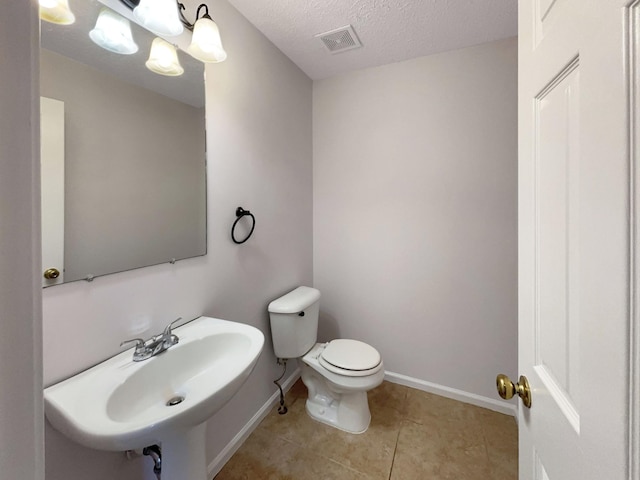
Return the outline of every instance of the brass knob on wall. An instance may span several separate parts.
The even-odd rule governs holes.
[[[514,384],[507,375],[499,374],[496,379],[496,387],[501,398],[506,399],[511,399],[516,393],[522,399],[523,403],[527,408],[531,408],[532,401],[531,396],[531,390],[527,379],[524,375],[520,376],[518,383],[514,385]]]
[[[60,274],[59,270],[55,268],[50,268],[46,270],[45,271],[43,275],[45,279],[49,279],[49,280],[58,278]]]

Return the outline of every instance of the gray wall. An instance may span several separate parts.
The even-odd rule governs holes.
[[[42,382],[42,343],[39,274],[40,268],[39,132],[37,119],[39,108],[38,85],[38,37],[37,2],[9,2],[3,6],[3,12],[0,18],[0,278],[0,400],[0,477],[8,479],[42,480],[44,476],[44,464]]]
[[[435,384],[494,399],[496,373],[516,374],[517,360],[517,40],[511,39],[355,72],[314,83],[313,113],[314,170],[314,285],[322,291],[321,337],[361,338],[380,350],[387,370]]]
[[[124,339],[158,332],[170,321],[180,316],[188,320],[203,314],[253,325],[262,330],[266,337],[264,352],[249,380],[234,399],[210,420],[208,428],[207,461],[212,460],[276,390],[272,382],[281,373],[273,355],[266,307],[272,299],[299,285],[312,283],[312,126],[312,81],[224,0],[214,0],[208,5],[220,28],[228,58],[227,62],[207,66],[208,222],[208,254],[203,257],[98,278],[91,283],[77,282],[43,290],[45,384],[52,384],[119,352],[118,344]],[[47,480],[91,479],[96,480],[139,480],[143,474],[151,480],[150,460],[127,461],[122,454],[91,451],[75,444],[48,426],[46,434],[47,462]],[[230,229],[238,205],[251,210],[257,217],[256,231],[248,242],[239,246],[230,241]]]
[[[204,109],[188,105],[135,85],[124,82],[101,71],[48,50],[41,49],[41,95],[65,102],[65,281],[166,262],[173,258],[183,258],[205,254],[205,194]]]

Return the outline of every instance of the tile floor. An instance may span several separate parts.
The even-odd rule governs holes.
[[[288,413],[280,416],[274,408],[214,479],[216,480],[442,480],[517,480],[517,458],[518,450],[517,427],[513,417],[388,382],[368,393],[372,418],[371,425],[365,434],[356,435],[348,434],[312,420],[305,412],[306,389],[300,379],[287,394]]]

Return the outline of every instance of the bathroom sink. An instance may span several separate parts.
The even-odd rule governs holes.
[[[203,424],[233,396],[248,377],[256,363],[264,343],[264,337],[261,331],[251,326],[214,318],[202,317],[173,330],[180,342],[159,355],[140,362],[132,362],[132,350],[125,351],[98,365],[44,390],[46,416],[54,427],[79,444],[99,450],[119,451],[137,449],[175,439],[184,432]]]

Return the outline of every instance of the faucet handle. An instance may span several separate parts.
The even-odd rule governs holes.
[[[174,324],[182,320],[182,317],[178,317],[177,319],[171,322],[165,327],[163,335],[166,337],[170,336],[171,335],[172,327]]]
[[[120,347],[122,347],[127,344],[135,342],[136,350],[137,350],[145,346],[146,341],[140,338],[133,338],[135,339],[126,340],[122,342],[121,341]]]

